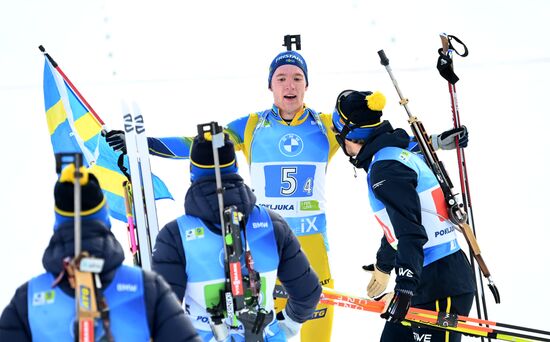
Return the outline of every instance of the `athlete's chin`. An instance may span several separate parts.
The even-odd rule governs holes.
[[[280,108],[284,113],[291,113],[295,114],[301,109],[302,105],[296,101],[292,101],[291,103],[287,103],[286,100]]]

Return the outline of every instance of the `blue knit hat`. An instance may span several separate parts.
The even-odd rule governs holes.
[[[273,60],[270,65],[269,71],[268,82],[268,88],[271,88],[271,82],[273,75],[277,68],[283,65],[294,65],[300,68],[304,74],[306,83],[306,86],[308,86],[308,76],[307,65],[304,58],[296,51],[286,51],[278,54]]]
[[[193,182],[203,177],[213,175],[215,174],[215,168],[212,145],[211,137],[210,133],[205,133],[204,137],[197,135],[194,139],[190,149],[190,171],[191,181]],[[221,174],[238,173],[238,168],[234,146],[232,142],[229,138],[228,134],[224,133],[224,145],[218,149],[219,164]]]
[[[81,166],[80,170],[81,176],[80,180],[81,188],[81,205],[80,216],[82,221],[91,220],[98,220],[103,222],[107,228],[111,228],[111,223],[109,217],[109,212],[104,195],[97,179],[87,168]],[[54,230],[56,230],[61,224],[74,221],[74,184],[75,164],[70,164],[63,169],[59,178],[54,188],[55,208],[55,219]]]

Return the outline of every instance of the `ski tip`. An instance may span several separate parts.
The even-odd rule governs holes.
[[[39,45],[39,47],[38,47],[41,52],[44,53],[45,53],[45,47],[44,49],[43,45]]]

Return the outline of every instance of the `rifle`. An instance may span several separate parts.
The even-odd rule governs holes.
[[[82,153],[56,153],[56,172],[60,175],[64,164],[74,164],[74,256],[71,260],[70,258],[64,260],[64,268],[69,277],[69,282],[71,286],[75,291],[75,309],[77,315],[74,328],[75,332],[74,336],[76,342],[94,342],[95,338],[94,323],[95,319],[101,318],[105,333],[103,338],[110,342],[114,340],[110,329],[109,314],[109,310],[106,301],[101,292],[102,285],[99,276],[104,264],[104,260],[99,258],[90,257],[87,251],[81,251],[81,186],[80,182],[82,175],[80,169],[82,166]]]
[[[237,319],[243,324],[246,342],[264,342],[263,335],[265,327],[273,320],[273,312],[268,312],[258,304],[261,283],[259,273],[254,270],[252,257],[246,241],[246,232],[243,216],[234,205],[225,207],[223,197],[224,190],[222,184],[218,149],[224,145],[224,134],[222,129],[216,121],[211,123],[198,125],[199,140],[211,140],[212,144],[217,193],[220,219],[224,249],[224,259],[225,281],[224,288],[220,290],[220,304],[206,310],[211,314],[209,323],[217,341],[224,341],[229,335],[229,328],[238,329]],[[248,273],[248,277],[243,276],[241,262],[243,252]],[[229,318],[231,325],[227,326],[224,321],[225,317]],[[246,251],[243,247],[243,240],[244,236]]]
[[[453,185],[443,164],[438,158],[424,127],[421,121],[410,113],[407,105],[408,99],[403,97],[389,65],[389,60],[382,49],[378,53],[381,64],[385,67],[400,98],[400,104],[404,107],[409,118],[408,121],[426,162],[436,177],[443,192],[446,205],[450,221],[456,225],[463,234],[484,276],[488,282],[488,286],[492,293],[496,303],[500,303],[500,296],[497,288],[493,281],[489,270],[481,254],[479,246],[470,226],[467,222],[467,214],[464,210],[463,204],[456,200],[457,193],[453,193]]]

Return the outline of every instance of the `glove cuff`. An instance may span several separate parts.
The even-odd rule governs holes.
[[[395,292],[398,293],[408,295],[410,297],[412,297],[414,294],[412,290],[400,289],[395,289]]]
[[[435,151],[439,150],[441,146],[440,145],[440,136],[436,134],[432,134],[430,138],[431,143]]]
[[[392,274],[391,273],[391,269],[388,271],[386,271],[381,268],[376,264],[375,265],[375,269],[378,270],[378,271],[388,275]]]

